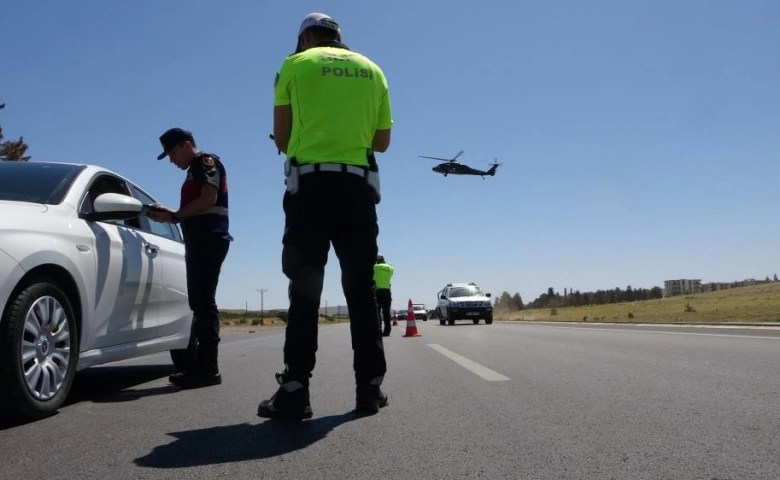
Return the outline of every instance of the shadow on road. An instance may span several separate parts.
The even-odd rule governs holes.
[[[27,420],[19,417],[14,413],[6,409],[4,405],[0,411],[0,431],[9,429],[23,425],[30,422]]]
[[[215,427],[197,430],[169,433],[177,439],[173,443],[157,447],[148,455],[135,459],[134,464],[144,467],[168,469],[220,464],[267,458],[273,457],[305,448],[326,437],[329,432],[338,426],[359,418],[354,412],[339,415],[329,416],[302,421],[267,420],[259,424],[243,424]]]
[[[473,322],[465,323],[467,322],[457,322],[452,325],[441,325],[439,324],[435,326],[439,327],[445,327],[450,328],[448,327],[469,326],[476,326],[480,325],[484,326],[488,325],[483,322],[485,321],[482,321],[478,324],[473,324]]]
[[[172,385],[138,389],[132,388],[167,376],[175,371],[172,365],[144,365],[142,366],[107,366],[93,367],[77,373],[70,393],[63,407],[74,404],[87,401],[97,403],[109,403],[133,401],[147,396],[174,393],[180,390]],[[3,406],[0,412],[0,431],[34,422],[25,418]]]
[[[170,385],[138,389],[132,388],[140,385],[165,377],[175,372],[173,365],[143,365],[139,366],[109,366],[93,367],[78,373],[75,379],[71,392],[65,405],[86,401],[98,403],[116,403],[136,400],[148,396],[172,393],[179,391],[177,387]]]

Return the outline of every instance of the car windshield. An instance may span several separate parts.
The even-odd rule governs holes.
[[[460,297],[475,296],[479,296],[483,295],[482,291],[478,287],[474,286],[464,286],[462,287],[454,287],[449,290],[449,297]]]
[[[413,305],[413,309],[416,311],[418,311],[425,310],[425,306],[421,304],[422,305]]]
[[[75,178],[84,167],[76,165],[28,162],[1,161],[0,166],[0,200],[53,204],[59,204]]]

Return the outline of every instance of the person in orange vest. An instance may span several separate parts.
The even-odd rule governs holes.
[[[378,255],[374,269],[374,280],[376,288],[376,296],[380,319],[380,322],[384,324],[383,336],[389,336],[391,332],[391,305],[392,301],[391,290],[391,281],[394,271],[394,267],[390,264],[386,262],[383,255]]]

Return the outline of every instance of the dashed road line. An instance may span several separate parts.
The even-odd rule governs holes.
[[[463,356],[445,348],[437,344],[427,344],[432,348],[446,357],[487,381],[509,381],[510,379],[503,375],[473,361]]]

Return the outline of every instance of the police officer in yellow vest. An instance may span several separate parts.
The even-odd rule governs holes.
[[[377,302],[379,310],[380,318],[384,325],[382,335],[389,336],[391,332],[391,305],[392,301],[391,290],[391,281],[394,271],[394,267],[386,262],[384,256],[378,254],[374,268],[374,278]]]
[[[280,388],[271,398],[260,402],[257,413],[259,417],[303,419],[312,416],[309,394],[309,379],[314,368],[317,346],[318,316],[328,251],[332,244],[341,266],[343,288],[349,312],[356,384],[356,413],[375,414],[389,402],[380,387],[387,371],[374,288],[373,267],[378,251],[377,242],[378,228],[376,206],[380,199],[378,175],[374,152],[385,152],[389,145],[392,120],[388,88],[384,73],[373,61],[342,44],[340,26],[333,18],[320,13],[311,13],[305,17],[299,29],[296,53],[287,57],[276,77],[274,92],[274,140],[279,151],[286,153],[285,170],[286,191],[284,196],[285,228],[283,239],[282,268],[289,281],[290,300],[284,350],[284,370],[275,376]]]

